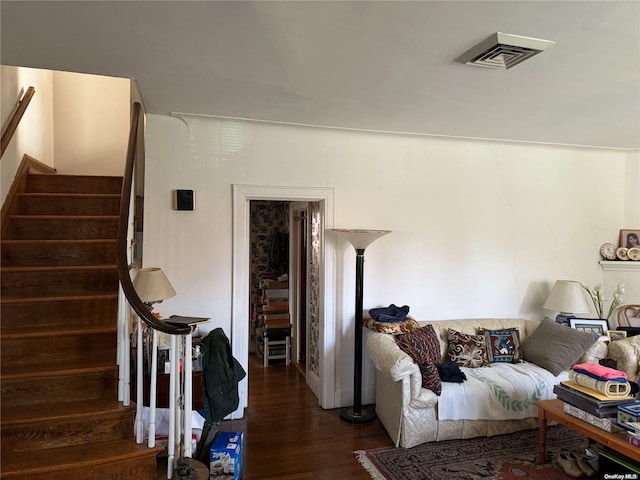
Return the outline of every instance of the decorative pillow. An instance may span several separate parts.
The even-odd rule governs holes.
[[[421,327],[419,323],[412,318],[408,318],[404,321],[394,322],[381,322],[371,318],[363,318],[363,326],[377,332],[392,334],[406,333]]]
[[[533,332],[522,342],[522,351],[524,359],[547,370],[556,376],[571,367],[598,339],[594,334],[577,330],[557,323],[553,320],[545,318]]]
[[[424,326],[403,334],[400,334],[395,337],[397,345],[414,360],[418,365],[422,375],[422,386],[432,391],[437,395],[441,394],[442,385],[436,364],[441,362],[440,345],[437,335],[431,325]]]
[[[521,349],[520,344],[519,331],[517,327],[508,328],[493,330],[485,330],[480,328],[477,333],[484,336],[487,355],[489,363],[507,362],[512,363],[518,363],[521,359]]]
[[[459,332],[452,329],[448,329],[448,354],[451,361],[463,367],[477,368],[489,365],[484,336],[480,335],[471,335]]]

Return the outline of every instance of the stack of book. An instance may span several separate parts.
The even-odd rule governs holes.
[[[596,390],[569,381],[565,381],[554,386],[554,392],[558,398],[564,402],[564,411],[569,414],[611,433],[621,429],[617,424],[618,406],[635,403],[636,399],[632,397],[608,397]]]
[[[260,283],[260,287],[262,291],[261,302],[258,311],[258,317],[259,323],[267,329],[277,329],[288,328],[290,324],[289,301],[289,286],[288,281],[279,281],[276,279],[262,279]]]

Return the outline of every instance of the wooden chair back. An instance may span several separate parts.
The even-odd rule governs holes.
[[[619,308],[617,314],[617,322],[619,326],[625,326],[629,327],[633,326],[637,327],[640,326],[640,305],[636,304],[629,304]],[[631,319],[636,320],[632,326]]]

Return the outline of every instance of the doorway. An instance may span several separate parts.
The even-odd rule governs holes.
[[[232,347],[235,355],[244,369],[248,370],[249,338],[249,305],[250,275],[249,269],[250,235],[250,200],[317,202],[319,221],[311,227],[317,236],[319,257],[316,267],[318,271],[318,315],[317,338],[317,372],[307,372],[306,382],[318,398],[320,406],[326,409],[335,408],[335,323],[332,319],[335,314],[335,246],[332,236],[325,236],[325,231],[334,227],[334,192],[333,188],[233,185],[233,245],[232,322]],[[239,385],[239,408],[232,414],[232,418],[241,418],[248,403],[248,386],[246,377]],[[307,347],[305,359],[309,363],[309,351]]]

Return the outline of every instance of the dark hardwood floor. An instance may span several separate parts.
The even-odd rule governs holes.
[[[244,457],[243,480],[277,480],[322,479],[333,480],[352,479],[370,480],[369,476],[356,459],[353,452],[357,450],[392,446],[392,442],[378,419],[364,425],[350,425],[339,418],[340,410],[324,410],[318,406],[318,400],[306,385],[304,377],[296,366],[275,365],[264,369],[260,361],[254,354],[249,356],[249,404],[243,419],[224,422],[223,431],[244,431]],[[159,462],[158,469],[158,479],[166,478],[166,466]]]

